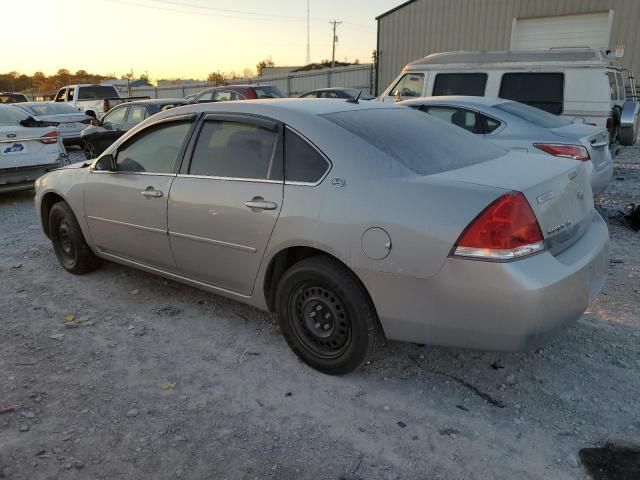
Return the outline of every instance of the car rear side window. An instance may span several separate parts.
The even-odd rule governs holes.
[[[462,128],[472,133],[479,134],[484,133],[480,115],[472,111],[457,107],[443,106],[436,106],[432,107],[426,107],[425,109],[430,115]]]
[[[422,175],[434,174],[465,167],[479,163],[504,155],[506,151],[479,137],[462,131],[459,127],[445,123],[421,112],[410,108],[398,107],[355,110],[322,115],[327,119],[363,140],[388,156],[396,160],[415,173]]]
[[[164,174],[173,172],[180,151],[186,139],[191,127],[191,122],[187,121],[163,123],[144,130],[133,137],[118,149],[116,158],[117,170],[121,172],[143,172]]]
[[[319,182],[328,170],[330,166],[328,162],[317,150],[301,137],[290,129],[285,129],[285,177],[287,182],[298,182],[312,184]]]
[[[436,75],[432,95],[435,96],[457,95],[476,96],[484,96],[487,79],[487,73],[441,73]]]
[[[126,123],[138,123],[145,119],[147,115],[147,108],[143,105],[131,105],[129,108],[129,112],[127,118]]]
[[[499,97],[524,103],[556,115],[561,114],[563,110],[564,92],[564,74],[560,73],[505,73],[502,78]]]
[[[78,100],[99,100],[109,98],[118,98],[119,96],[117,92],[113,86],[86,86],[84,87],[79,87]]]
[[[193,155],[189,171],[191,175],[246,179],[257,179],[264,180],[269,178],[269,172],[278,138],[278,133],[254,124],[226,121],[206,121],[202,128]]]

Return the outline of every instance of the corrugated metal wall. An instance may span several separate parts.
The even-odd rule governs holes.
[[[513,19],[609,11],[614,11],[610,45],[612,49],[618,44],[625,44],[625,53],[621,63],[635,73],[640,75],[640,0],[418,0],[378,19],[379,52],[378,93],[385,89],[407,63],[432,53],[461,50],[503,50],[509,48]]]
[[[294,73],[289,73],[281,75],[258,77],[229,81],[228,84],[268,84],[278,86],[286,95],[294,97],[313,89],[329,87],[345,87],[362,89],[364,93],[371,93],[373,89],[373,70],[371,64],[363,64],[336,68]],[[212,83],[203,83],[157,87],[137,87],[132,89],[132,96],[147,96],[153,98],[182,98],[188,94],[195,93],[216,85]],[[126,89],[120,93],[126,95]]]

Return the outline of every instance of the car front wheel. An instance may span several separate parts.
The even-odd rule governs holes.
[[[62,266],[69,272],[78,275],[88,273],[96,269],[102,261],[94,255],[87,244],[81,229],[73,212],[67,203],[63,202],[58,202],[51,208],[49,216],[49,233],[51,238],[55,253]]]
[[[87,160],[91,160],[97,158],[97,152],[94,144],[88,141],[84,141],[83,144],[83,149],[85,156]]]
[[[300,359],[313,368],[328,374],[337,375],[349,373],[368,361],[383,338],[383,333],[372,302],[364,288],[355,275],[336,260],[321,255],[301,260],[286,271],[279,283],[276,294],[276,303],[281,331],[289,346]]]

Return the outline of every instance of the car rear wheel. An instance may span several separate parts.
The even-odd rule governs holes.
[[[81,229],[73,212],[67,203],[63,202],[58,202],[51,208],[49,216],[49,233],[51,238],[55,253],[62,266],[69,272],[78,275],[88,273],[96,269],[101,264],[101,260],[93,254],[86,242]]]
[[[383,338],[383,333],[372,302],[364,288],[355,276],[336,260],[321,256],[317,256],[301,260],[286,271],[279,283],[276,294],[276,303],[281,331],[289,346],[300,359],[313,368],[328,374],[337,375],[349,373],[368,361]]]
[[[86,159],[89,160],[97,158],[97,152],[95,147],[93,143],[84,140],[83,145],[83,149]]]

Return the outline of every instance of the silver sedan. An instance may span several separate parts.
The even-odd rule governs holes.
[[[19,109],[30,116],[35,120],[44,124],[57,127],[58,132],[65,145],[81,145],[81,131],[87,127],[90,123],[92,118],[69,105],[59,103],[47,102],[26,102],[13,104],[12,107]]]
[[[381,103],[334,100],[283,99],[279,100],[202,104],[180,107],[152,116],[120,138],[96,160],[54,171],[37,180],[36,211],[63,267],[74,275],[93,271],[103,259],[134,267],[277,313],[283,335],[294,352],[311,367],[330,374],[346,374],[366,362],[384,337],[392,340],[497,350],[518,350],[542,342],[578,319],[603,285],[608,264],[608,229],[594,208],[588,174],[583,162],[541,156],[534,164],[528,154],[505,151],[484,140],[415,110]]]
[[[608,133],[605,129],[581,123],[573,123],[565,117],[556,116],[534,107],[513,101],[498,98],[466,96],[440,96],[414,99],[401,102],[399,104],[419,109],[449,123],[454,124],[484,138],[505,149],[569,158],[585,162],[594,194],[603,192],[611,181],[613,170],[612,158],[608,145]]]

